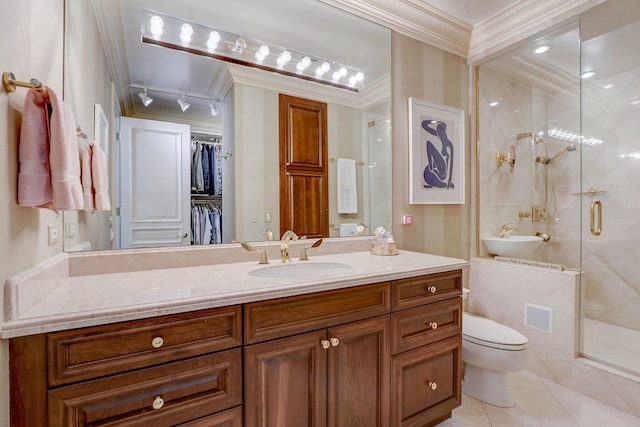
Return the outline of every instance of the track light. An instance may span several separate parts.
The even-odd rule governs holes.
[[[215,101],[210,104],[211,115],[214,116],[214,117],[219,115],[220,114],[220,110],[217,104]]]
[[[142,102],[145,107],[149,106],[153,101],[153,99],[152,98],[148,96],[146,87],[143,92],[139,92],[138,95]]]
[[[182,112],[185,112],[190,106],[190,105],[186,100],[184,93],[177,101],[180,107]]]

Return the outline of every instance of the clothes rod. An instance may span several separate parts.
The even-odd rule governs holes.
[[[25,82],[16,80],[15,75],[11,72],[3,72],[3,86],[7,92],[15,92],[17,87],[23,87],[36,89],[46,95],[46,88],[38,79],[32,78],[29,82]]]
[[[356,165],[361,165],[359,166],[367,165],[367,163],[363,161],[355,161]],[[331,157],[331,158],[328,159],[332,162],[337,162],[337,159]]]

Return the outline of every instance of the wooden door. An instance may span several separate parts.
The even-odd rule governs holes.
[[[121,221],[120,248],[190,245],[190,125],[122,117],[121,122],[120,145],[121,196],[120,207]]]
[[[340,341],[333,341],[334,346],[329,349],[328,374],[328,427],[389,427],[390,417],[389,411],[390,395],[390,324],[388,316],[382,316],[329,329],[328,334],[329,339],[336,338]]]
[[[281,233],[291,229],[297,234],[312,238],[329,236],[327,144],[327,105],[324,103],[280,94],[279,100],[280,140],[280,227]]]
[[[253,345],[245,347],[245,399],[244,403],[246,425],[253,427],[322,427],[326,425],[326,374],[327,352],[321,345],[321,341],[326,339],[326,329]]]

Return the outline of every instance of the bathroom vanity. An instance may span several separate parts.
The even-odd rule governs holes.
[[[245,262],[189,268],[218,279],[208,295],[197,295],[193,285],[183,284],[180,289],[191,286],[191,294],[155,304],[148,295],[133,303],[116,305],[116,293],[99,303],[103,310],[73,312],[73,297],[65,320],[63,299],[54,315],[50,302],[40,301],[2,326],[3,338],[10,334],[11,416],[13,426],[145,425],[232,426],[431,426],[449,417],[452,409],[461,404],[461,280],[465,261],[403,251],[396,257],[375,257],[366,251],[317,257],[311,263],[348,263],[351,267],[342,271],[294,277],[264,278],[249,274],[260,266]],[[45,298],[58,299],[89,279],[102,286],[137,288],[136,279],[150,276],[158,279],[139,283],[140,288],[162,292],[183,272],[173,269],[69,277],[57,283],[66,290],[55,288]],[[19,281],[8,286],[8,292],[19,292]],[[223,288],[225,273],[231,278]]]

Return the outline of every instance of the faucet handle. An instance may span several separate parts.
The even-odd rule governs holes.
[[[252,246],[245,242],[242,242],[241,245],[244,249],[250,252],[260,252],[260,257],[259,264],[269,264],[269,261],[268,261],[266,249],[264,250],[258,250],[256,249]]]
[[[308,247],[304,247],[302,250],[299,260],[308,260],[307,250],[311,248],[315,248],[321,245],[323,241],[323,239],[318,239],[320,240],[315,241],[312,245]]]

